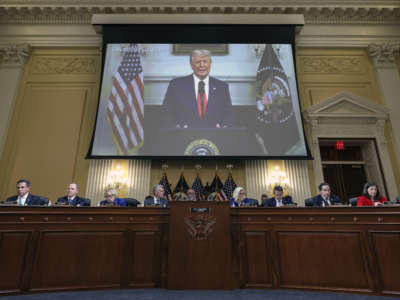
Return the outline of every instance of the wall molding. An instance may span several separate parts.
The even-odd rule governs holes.
[[[266,0],[248,0],[244,2],[237,0],[221,0],[217,2],[213,0],[205,0],[194,3],[188,0],[117,0],[84,0],[80,1],[74,0],[69,1],[65,0],[4,0],[0,9],[0,23],[29,24],[90,24],[92,15],[101,13],[108,14],[264,14],[303,14],[307,24],[400,24],[400,7],[398,1],[393,0],[375,1],[366,0],[352,1],[339,0],[335,1],[295,0],[290,1]]]

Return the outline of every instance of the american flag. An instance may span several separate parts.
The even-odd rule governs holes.
[[[223,189],[220,189],[217,193],[216,197],[216,201],[229,201],[229,200],[225,193]]]
[[[195,179],[195,180],[192,185],[192,188],[195,192],[197,201],[198,200],[205,200],[204,191],[202,183],[200,177],[199,179],[199,175],[197,175]]]
[[[172,195],[170,185],[168,181],[168,179],[166,173],[163,173],[163,174],[160,180],[159,184],[163,186],[165,194],[165,197],[169,200],[167,201],[172,201]]]
[[[126,49],[124,49],[122,61],[112,79],[112,90],[108,99],[107,112],[107,116],[113,137],[120,154],[132,154],[143,145],[144,135],[144,97],[143,74],[139,52],[139,48],[137,44],[132,44]]]
[[[231,171],[228,175],[228,177],[225,182],[223,188],[223,190],[228,199],[230,199],[234,190],[237,186],[233,179]]]
[[[223,184],[220,179],[218,175],[216,174],[211,184],[210,188],[211,192],[218,192],[221,188],[222,190]]]

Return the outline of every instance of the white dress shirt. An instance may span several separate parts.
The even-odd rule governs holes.
[[[30,193],[26,193],[26,194],[22,196],[18,196],[17,200],[17,204],[23,206],[27,204],[25,204],[27,199],[27,198],[29,194]]]
[[[205,85],[206,86],[204,86],[207,99],[207,103],[208,103],[209,95],[209,76],[206,77],[206,78],[201,81],[203,81]],[[201,80],[197,76],[193,74],[194,80],[194,85],[196,98],[197,100],[198,91],[198,87],[199,83]]]

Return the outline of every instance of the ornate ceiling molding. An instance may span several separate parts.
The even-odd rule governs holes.
[[[334,1],[298,0],[285,1],[273,0],[249,0],[245,1],[237,0],[204,0],[194,3],[189,0],[86,0],[3,0],[0,9],[0,23],[17,24],[90,24],[92,15],[101,13],[112,14],[209,14],[304,14],[307,24],[400,24],[400,4],[398,0],[364,0],[354,1],[338,0]]]
[[[23,66],[27,60],[31,52],[31,48],[29,44],[25,43],[23,44],[11,44],[4,46],[0,47],[0,56],[2,56],[2,64],[9,66]]]
[[[376,67],[381,68],[397,68],[396,62],[395,61],[395,57],[399,55],[400,53],[400,44],[382,43],[384,44],[373,44],[369,45],[368,50],[369,55],[373,58]]]

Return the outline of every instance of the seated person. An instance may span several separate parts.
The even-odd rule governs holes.
[[[274,197],[267,199],[263,204],[263,206],[270,207],[279,207],[287,205],[293,205],[292,198],[289,196],[283,197],[283,188],[280,186],[275,186],[273,190]]]
[[[232,207],[247,206],[251,206],[251,199],[250,199],[246,197],[246,193],[243,187],[236,187],[232,195],[233,196],[230,201],[230,206]]]
[[[268,195],[266,194],[262,194],[261,197],[261,206],[266,206],[267,198],[268,200]]]
[[[363,194],[357,198],[357,206],[376,206],[383,205],[387,200],[385,197],[380,195],[379,190],[376,183],[366,183],[364,186],[363,190]]]
[[[155,206],[168,207],[169,205],[168,201],[165,197],[164,199],[164,189],[162,185],[158,184],[155,184],[153,188],[153,194],[154,196],[150,198],[146,198],[144,202],[144,206]]]
[[[196,198],[195,191],[191,188],[190,187],[187,191],[186,196],[187,194],[187,199],[185,200],[190,201],[196,201]]]
[[[313,206],[328,206],[338,204],[342,204],[342,203],[337,195],[331,195],[331,190],[330,185],[326,182],[324,182],[319,185],[318,190],[319,188],[319,195],[316,196],[312,198],[313,200]]]
[[[127,205],[125,199],[121,198],[117,198],[117,193],[115,189],[107,189],[104,194],[105,200],[99,202],[99,206],[122,206],[126,207]]]
[[[88,201],[88,199],[82,198],[77,195],[79,191],[79,185],[75,183],[71,183],[67,188],[67,195],[63,197],[58,198],[56,204],[61,204],[73,206],[91,206],[89,205],[91,204],[87,205]]]
[[[17,181],[16,186],[17,191],[17,195],[9,197],[6,201],[5,203],[11,203],[16,204],[20,206],[37,206],[42,205],[40,206],[48,205],[48,201],[46,198],[46,200],[42,197],[30,194],[30,181],[25,179],[22,179]]]
[[[174,201],[186,201],[187,199],[187,197],[185,193],[183,192],[176,192],[178,193],[174,193],[173,198]]]

